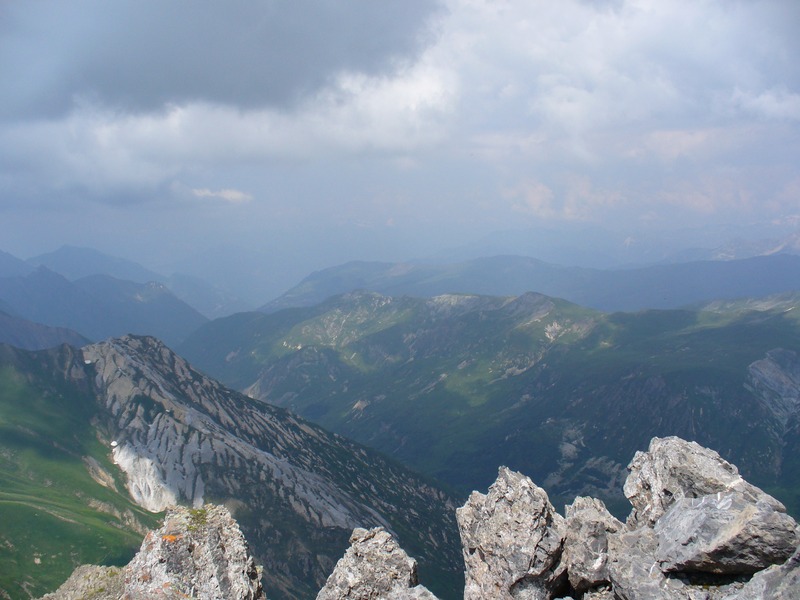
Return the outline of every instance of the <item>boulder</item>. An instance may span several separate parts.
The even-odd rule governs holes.
[[[83,565],[76,568],[71,575],[55,592],[44,595],[40,600],[119,600],[124,592],[123,569],[118,567],[110,567],[90,565]]]
[[[85,565],[78,567],[67,581],[54,593],[45,595],[41,600],[174,600],[186,598],[202,598],[208,600],[264,600],[261,577],[238,525],[225,507],[207,505],[198,509],[177,507],[168,512],[162,527],[147,534],[137,554],[125,568]]]
[[[576,592],[581,593],[609,582],[607,569],[608,559],[608,536],[622,530],[623,524],[610,514],[601,500],[587,497],[578,497],[572,504],[565,507],[566,525],[566,533],[561,563],[566,568],[570,584]]]
[[[124,600],[203,598],[210,600],[254,600],[264,598],[260,575],[237,523],[233,519],[227,509],[221,506],[207,505],[199,509],[175,508],[168,513],[161,528],[146,535],[139,552],[124,570]]]
[[[317,600],[436,600],[435,596],[422,586],[418,585],[416,561],[408,556],[389,533],[382,528],[378,527],[369,530],[358,528],[354,530],[350,538],[351,546],[337,564],[322,590],[317,594]]]
[[[558,567],[565,533],[565,521],[552,506],[545,491],[534,484],[529,478],[501,466],[497,479],[486,496],[474,491],[464,506],[456,510],[465,564],[465,600],[504,599],[536,600],[554,597],[554,591],[563,581],[566,571]]]
[[[663,572],[701,572],[721,574],[751,574],[770,566],[785,562],[800,544],[796,522],[784,512],[776,510],[775,504],[761,500],[753,503],[737,492],[718,493],[711,495],[677,500],[655,525],[658,542],[656,557]]]
[[[725,597],[723,600],[797,600],[800,596],[800,549],[799,547],[786,563],[768,568],[754,575],[752,579],[738,592]]]
[[[719,493],[737,492],[743,500],[754,504],[760,501],[769,504],[778,512],[785,512],[785,507],[779,502],[742,478],[736,467],[723,459],[714,451],[676,437],[652,438],[647,452],[637,452],[628,467],[630,472],[623,489],[633,508],[627,522],[628,529],[633,529],[646,525],[652,526],[677,501],[684,498],[698,498]]]
[[[616,599],[622,600],[687,600],[691,598],[685,584],[681,580],[666,577],[660,569],[655,557],[657,542],[655,534],[651,528],[643,528],[632,532],[623,532],[609,537],[609,551],[608,573]]]

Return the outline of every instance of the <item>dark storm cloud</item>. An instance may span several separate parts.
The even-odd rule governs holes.
[[[435,0],[268,1],[264,2],[193,0],[126,0],[120,1],[88,0],[80,2],[41,1],[9,3],[0,8],[0,69],[5,77],[7,98],[0,105],[5,117],[61,116],[77,103],[86,102],[138,112],[151,111],[164,105],[198,101],[235,105],[244,108],[288,105],[326,84],[334,74],[346,70],[373,75],[412,58],[431,39],[424,23],[438,9]]]
[[[348,223],[361,229],[428,226],[434,231],[480,231],[536,223],[586,222],[621,228],[678,226],[688,222],[796,221],[800,199],[800,35],[800,2],[787,0],[441,0],[437,3],[393,0],[320,0],[316,2],[113,1],[0,0],[0,68],[5,86],[0,97],[0,239],[55,240],[78,244],[108,228],[108,239],[127,238],[134,215],[144,231],[134,242],[156,249],[162,242],[147,231],[156,223],[181,248],[240,239],[246,232],[258,240],[266,223],[276,231],[339,228]],[[324,260],[334,260],[309,234],[296,237]],[[40,233],[42,222],[51,224],[52,236],[24,234],[26,221]]]

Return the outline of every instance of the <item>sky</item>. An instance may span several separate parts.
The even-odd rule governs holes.
[[[800,3],[793,0],[317,0],[228,0],[4,0],[0,7],[0,249],[25,258],[68,244],[94,247],[164,272],[195,269],[251,279],[257,295],[276,295],[308,272],[352,259],[400,260],[430,255],[505,231],[563,231],[566,237],[595,227],[614,232],[625,245],[690,227],[760,232],[768,225],[797,231],[800,213]]]

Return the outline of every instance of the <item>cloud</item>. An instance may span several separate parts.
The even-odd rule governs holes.
[[[737,88],[733,94],[732,103],[743,110],[768,119],[774,119],[800,121],[800,93],[793,93],[784,88],[765,90],[759,93],[746,92]]]
[[[520,219],[595,220],[686,212],[692,215],[752,215],[757,204],[777,197],[776,189],[797,178],[800,76],[795,64],[800,38],[794,31],[800,4],[775,0],[757,2],[624,0],[607,1],[481,0],[320,2],[310,12],[303,3],[178,1],[172,3],[84,0],[66,6],[54,1],[3,4],[0,68],[16,83],[0,101],[0,183],[8,197],[60,202],[66,193],[110,204],[196,196],[231,202],[239,199],[224,193],[242,189],[255,198],[246,211],[294,205],[305,214],[367,214],[378,223],[395,217],[387,198],[405,198],[402,214],[477,223],[517,223]]]
[[[596,221],[610,210],[619,208],[627,203],[626,196],[617,190],[597,189],[586,176],[570,175],[555,189],[541,182],[527,182],[506,191],[506,197],[511,198],[513,210],[541,219],[565,221]]]
[[[389,77],[347,72],[336,77],[329,86],[290,111],[269,108],[248,110],[202,102],[168,106],[150,113],[127,113],[82,101],[68,116],[0,125],[0,173],[14,174],[19,184],[28,177],[30,185],[44,193],[73,186],[99,198],[130,186],[149,190],[168,185],[177,177],[190,181],[193,171],[240,165],[264,164],[274,161],[315,161],[367,154],[397,156],[403,165],[411,164],[407,155],[444,138],[455,87],[446,74],[422,62]]]
[[[241,204],[249,202],[253,199],[253,195],[234,189],[222,189],[218,191],[213,191],[207,188],[200,189],[196,188],[191,190],[193,195],[200,198],[217,198],[231,204]]]
[[[234,0],[223,4],[212,0],[177,0],[166,3],[155,0],[80,0],[67,4],[56,0],[3,4],[3,34],[0,38],[0,70],[16,84],[8,90],[1,114],[7,117],[55,117],[69,112],[78,98],[104,106],[138,113],[159,110],[163,105],[208,102],[250,109],[268,106],[287,108],[327,85],[332,77],[345,70],[377,76],[413,59],[429,38],[424,24],[439,9],[435,0],[358,0],[314,3]]]

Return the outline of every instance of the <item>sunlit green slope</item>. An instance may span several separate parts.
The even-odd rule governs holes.
[[[797,296],[790,295],[762,302],[717,304],[706,309],[604,314],[534,293],[512,298],[446,295],[432,299],[391,298],[369,293],[352,293],[314,307],[267,314],[247,313],[209,323],[182,345],[182,353],[211,374],[257,398],[286,407],[333,430],[387,452],[411,466],[465,490],[483,488],[493,480],[499,463],[524,471],[565,501],[580,493],[598,494],[616,504],[629,457],[656,435],[680,435],[716,449],[741,467],[747,477],[769,488],[783,487],[782,497],[796,512],[800,479],[797,456],[800,319]]]
[[[108,460],[108,445],[101,443],[90,423],[97,410],[93,396],[84,385],[85,378],[71,348],[65,347],[50,351],[28,353],[0,345],[0,516],[0,594],[13,598],[37,597],[61,584],[77,565],[86,563],[103,564],[125,564],[139,547],[145,528],[155,525],[156,517],[138,508],[127,499],[123,483],[115,474],[119,472]]]

